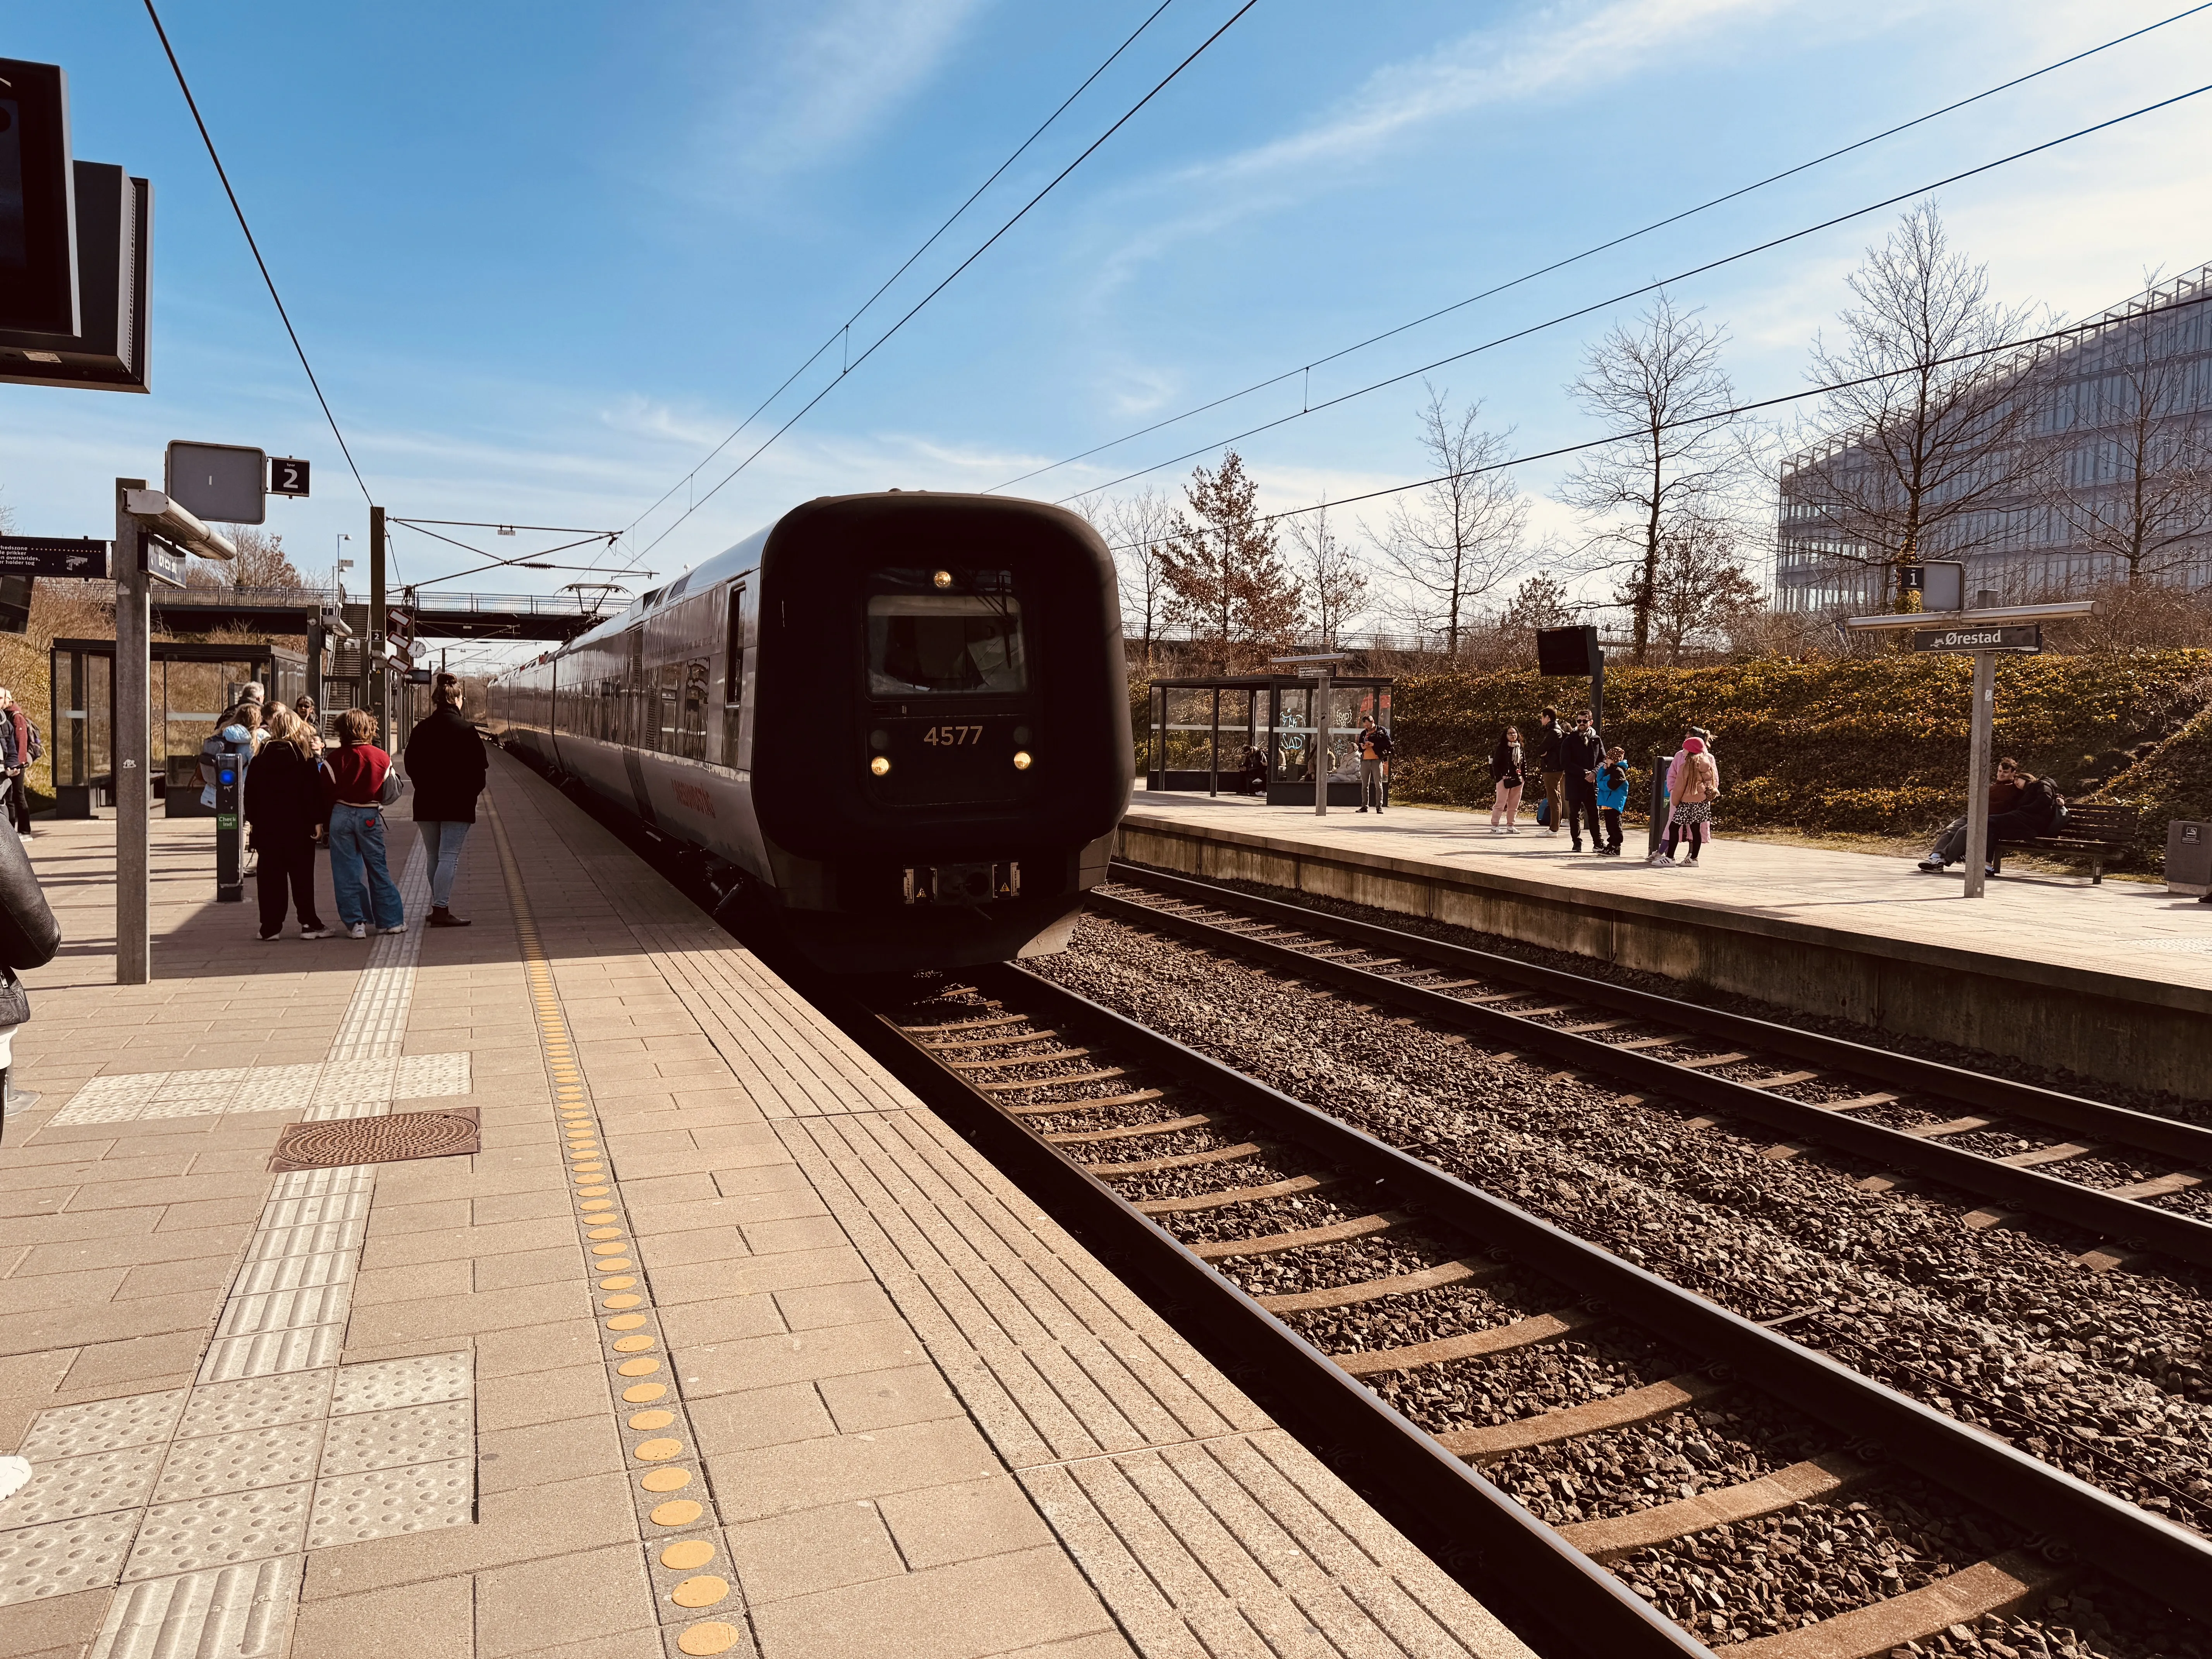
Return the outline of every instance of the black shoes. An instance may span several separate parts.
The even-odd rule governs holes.
[[[436,927],[463,927],[471,925],[468,920],[456,916],[446,907],[434,907],[427,920],[427,926]]]

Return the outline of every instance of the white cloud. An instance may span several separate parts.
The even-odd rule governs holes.
[[[726,34],[719,61],[744,67],[723,79],[708,141],[712,164],[733,167],[755,177],[781,177],[832,159],[876,127],[936,70],[965,25],[989,0],[823,0],[813,5],[763,9]]]

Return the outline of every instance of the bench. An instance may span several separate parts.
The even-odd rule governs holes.
[[[2081,803],[2069,805],[2064,819],[2055,834],[2026,840],[2006,839],[2002,844],[2005,852],[2035,851],[2087,859],[2091,864],[2093,884],[2100,884],[2104,863],[2133,849],[2139,836],[2140,817],[2136,809],[2118,804]],[[2002,870],[2001,859],[1994,866]]]

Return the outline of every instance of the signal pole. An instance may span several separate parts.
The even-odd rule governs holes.
[[[378,745],[389,752],[390,735],[387,701],[388,677],[385,658],[386,630],[386,509],[373,505],[370,508],[369,536],[370,569],[368,629],[364,643],[364,672],[371,677],[368,687],[369,709],[377,720]]]
[[[149,785],[146,770],[150,757],[149,580],[144,567],[142,526],[127,508],[128,491],[145,489],[144,480],[117,479],[113,577],[116,608],[112,781],[116,802],[116,983],[141,986],[150,981],[149,890]]]

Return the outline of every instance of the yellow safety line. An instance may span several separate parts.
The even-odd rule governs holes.
[[[674,1646],[684,1655],[708,1656],[730,1652],[742,1639],[737,1626],[717,1619],[683,1624],[696,1613],[721,1605],[734,1593],[726,1573],[701,1571],[717,1563],[719,1516],[676,1376],[668,1368],[649,1278],[635,1257],[619,1182],[612,1177],[588,1080],[575,1052],[556,983],[501,817],[489,789],[483,799],[501,864],[538,1036],[570,1164],[575,1220],[596,1285],[597,1315],[611,1387],[633,1410],[623,1425],[629,1478],[662,1625],[677,1625]]]

